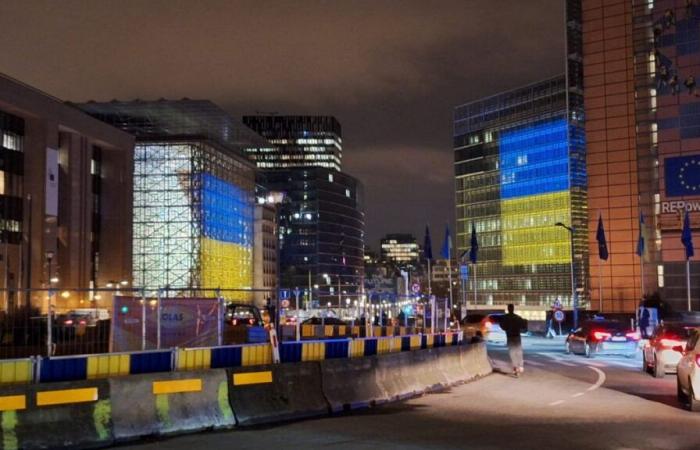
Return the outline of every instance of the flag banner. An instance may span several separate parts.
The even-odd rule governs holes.
[[[643,235],[644,220],[644,216],[643,213],[640,213],[639,226],[639,233],[637,247],[637,255],[641,257],[644,255],[645,247],[645,241]]]
[[[692,239],[692,233],[690,224],[689,213],[686,211],[685,213],[682,232],[681,236],[681,240],[685,248],[686,258],[687,260],[694,256],[694,251]]]
[[[477,255],[479,247],[477,237],[476,231],[474,222],[472,224],[470,246],[469,256],[472,263],[475,264],[477,263]]]
[[[665,185],[665,191],[666,197],[689,196],[693,196],[700,195],[700,154],[696,155],[669,158],[665,158],[664,163]]]
[[[425,230],[424,247],[424,254],[425,258],[432,261],[433,257],[432,250],[432,246],[429,228],[427,225]]]
[[[602,218],[602,214],[599,217],[598,227],[596,235],[596,238],[598,242],[599,259],[603,260],[607,260],[609,255],[608,250],[604,228]]]
[[[449,228],[450,227],[446,226],[445,231],[445,238],[443,244],[442,251],[442,255],[443,259],[447,259],[447,260],[451,259],[452,251],[452,245],[450,233]]]
[[[217,345],[218,335],[217,321],[219,300],[215,298],[163,298],[161,302],[161,348],[182,347],[204,347]],[[114,306],[113,351],[137,351],[142,349],[142,334],[143,308],[141,298],[131,297],[114,297]],[[146,349],[157,349],[157,344],[158,311],[157,298],[147,298],[145,311],[146,329]]]

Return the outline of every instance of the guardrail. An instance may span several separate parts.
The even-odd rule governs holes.
[[[34,357],[22,359],[0,360],[0,385],[76,381],[108,378],[140,374],[230,368],[273,364],[271,343],[261,343],[199,348],[175,348],[163,350],[50,357]],[[281,342],[279,346],[280,363],[290,363],[336,359],[348,359],[431,348],[459,345],[462,341],[462,331],[432,335],[426,334],[361,338],[351,338]]]

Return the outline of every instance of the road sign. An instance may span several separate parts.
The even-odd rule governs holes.
[[[279,292],[279,298],[282,300],[288,299],[290,297],[290,293],[289,289],[280,289]]]
[[[469,269],[468,265],[464,264],[462,265],[460,265],[460,276],[461,280],[466,281],[468,280],[469,273]]]
[[[289,308],[290,305],[290,301],[287,299],[285,299],[281,301],[281,307],[284,308]]]
[[[301,294],[301,290],[298,287],[293,290],[294,295],[297,297]]]
[[[417,293],[421,292],[420,291],[420,284],[418,283],[413,283],[411,287],[412,292]]]
[[[555,310],[553,314],[554,319],[558,322],[563,322],[565,318],[565,313],[561,310]]]

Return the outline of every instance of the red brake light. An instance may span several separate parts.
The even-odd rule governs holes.
[[[700,355],[696,355],[695,360],[696,364],[700,369]]]
[[[81,325],[85,325],[86,323],[86,321],[84,320],[82,320],[78,323]]]
[[[604,340],[611,337],[611,334],[606,332],[596,331],[593,334],[596,340]]]
[[[253,325],[252,324],[254,323],[254,320],[253,319],[249,319],[249,324]]]
[[[641,335],[640,332],[634,331],[635,332],[630,332],[626,334],[626,337],[635,340],[639,340],[641,339]]]
[[[233,319],[232,321],[232,325],[237,325],[237,319]]]
[[[66,325],[72,325],[73,323],[73,321],[69,319],[70,320],[67,320],[63,323]]]
[[[685,347],[685,341],[678,340],[674,339],[664,338],[659,341],[661,346],[671,348],[678,346]]]
[[[490,321],[486,321],[484,324],[484,326],[488,329],[490,329],[492,327],[492,323]]]

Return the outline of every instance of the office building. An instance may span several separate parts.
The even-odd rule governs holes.
[[[28,305],[47,311],[47,290],[51,286],[62,294],[52,300],[56,312],[82,307],[107,307],[111,300],[107,293],[88,292],[89,288],[105,287],[109,284],[130,285],[131,279],[131,164],[135,139],[126,133],[92,118],[57,99],[4,75],[0,75],[0,127],[2,164],[0,172],[0,255],[0,282],[3,288],[12,289],[1,293],[0,311],[9,312]]]
[[[417,268],[420,254],[420,248],[415,237],[409,234],[388,234],[380,241],[381,256],[382,260],[397,265],[395,266],[406,268],[404,267]]]
[[[669,0],[582,0],[585,103],[589,182],[589,227],[602,215],[608,230],[610,259],[602,264],[599,276],[597,252],[591,251],[591,288],[594,304],[602,299],[603,311],[633,311],[642,296],[658,292],[665,301],[678,310],[687,309],[687,293],[685,275],[685,255],[680,236],[684,210],[689,210],[693,232],[700,226],[698,211],[700,188],[695,167],[700,159],[700,102],[695,81],[700,73],[700,5],[695,2],[676,2]],[[700,265],[691,259],[691,297],[696,298],[700,288]],[[640,229],[645,242],[642,259],[636,254]],[[590,233],[590,249],[597,248],[594,233]],[[700,308],[696,300],[692,309]],[[645,221],[640,228],[641,214]]]
[[[331,169],[341,171],[342,151],[341,126],[333,116],[285,116],[269,115],[267,116],[243,116],[243,123],[267,139],[274,146],[250,147],[245,150],[249,158],[262,170],[277,169],[289,169],[315,167]]]
[[[92,102],[79,105],[86,112],[135,136],[136,144],[134,161],[133,268],[134,285],[152,295],[160,289],[166,289],[165,294],[179,296],[213,295],[217,290],[225,298],[252,302],[251,288],[254,284],[253,264],[255,197],[255,170],[242,151],[248,145],[265,146],[265,140],[235,121],[225,112],[209,101],[183,99],[176,101],[165,100],[98,103]]]

